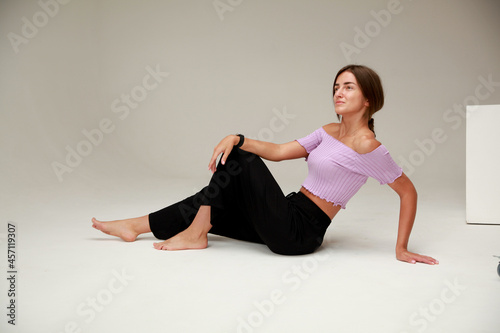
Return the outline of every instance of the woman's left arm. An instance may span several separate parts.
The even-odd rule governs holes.
[[[398,233],[396,247],[396,257],[398,260],[414,264],[418,262],[434,265],[439,263],[436,259],[415,253],[409,252],[407,248],[411,231],[413,226],[416,213],[417,201],[417,193],[410,179],[403,173],[403,174],[392,183],[388,184],[400,197],[400,211]]]

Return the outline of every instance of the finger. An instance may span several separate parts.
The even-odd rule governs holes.
[[[435,259],[431,257],[420,255],[419,255],[414,259],[417,260],[419,262],[428,264],[433,265],[439,264],[439,262]]]
[[[221,164],[224,165],[225,165],[226,160],[232,150],[232,146],[231,148],[230,146],[226,148],[223,155],[221,159]]]
[[[419,259],[420,255],[414,253],[408,252],[407,251],[400,259],[401,261],[406,262],[411,264],[415,264],[420,261]]]
[[[209,169],[213,174],[216,170],[216,166],[214,161],[209,168]]]
[[[435,265],[439,264],[439,261],[431,257],[425,256],[423,256],[423,261],[421,261],[431,265]]]
[[[212,171],[213,173],[213,159],[214,161],[213,157],[212,157],[208,165],[208,169]]]
[[[212,170],[210,171],[215,172],[216,166],[215,168],[215,163],[220,152],[216,150],[215,149],[211,159],[209,163],[209,170]]]

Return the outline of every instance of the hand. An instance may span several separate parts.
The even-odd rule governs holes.
[[[431,265],[435,265],[439,264],[439,261],[431,257],[422,255],[415,253],[410,252],[407,250],[396,250],[396,258],[401,261],[406,262],[413,264],[417,263],[418,262],[425,263]]]
[[[226,160],[233,148],[239,141],[239,137],[235,135],[230,135],[223,138],[220,142],[215,148],[211,159],[209,163],[208,168],[213,174],[216,170],[216,161],[221,152],[223,155],[220,162],[224,165]]]

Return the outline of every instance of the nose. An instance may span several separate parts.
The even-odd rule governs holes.
[[[334,97],[341,97],[343,93],[342,90],[342,88],[338,88],[335,92]]]

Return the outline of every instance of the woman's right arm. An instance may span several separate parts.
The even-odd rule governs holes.
[[[293,141],[282,144],[277,144],[253,139],[245,138],[244,143],[240,148],[241,149],[255,154],[265,159],[272,161],[279,161],[304,157],[307,157],[308,153],[297,141]],[[215,172],[216,166],[216,161],[219,155],[223,153],[224,154],[220,162],[224,164],[225,160],[232,150],[233,148],[240,140],[239,136],[233,135],[229,135],[222,140],[214,149],[213,155],[209,165],[209,169]]]

